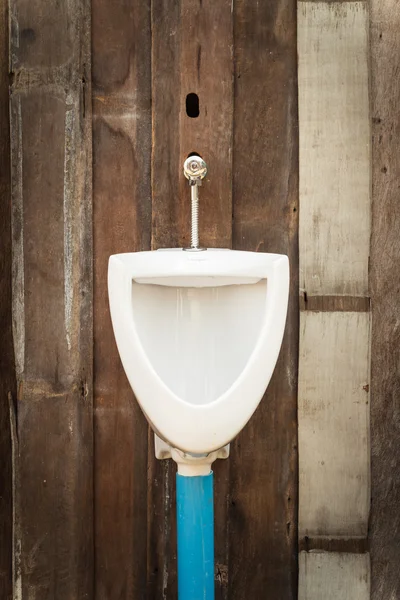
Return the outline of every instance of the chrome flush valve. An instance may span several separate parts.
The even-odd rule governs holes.
[[[190,250],[203,250],[199,246],[198,222],[199,214],[199,192],[198,188],[202,185],[202,181],[207,173],[207,166],[204,160],[198,156],[189,156],[184,163],[184,176],[188,179],[191,190],[191,243]]]

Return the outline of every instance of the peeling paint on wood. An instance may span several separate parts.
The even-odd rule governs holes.
[[[23,223],[23,209],[22,150],[22,125],[21,98],[16,98],[14,103],[11,103],[13,134],[11,138],[11,162],[13,166],[12,181],[12,243],[13,247],[12,258],[12,298],[13,306],[12,313],[14,349],[17,379],[21,380],[24,369],[25,341],[25,293]]]
[[[71,338],[73,334],[72,328],[72,316],[74,288],[73,275],[73,233],[72,229],[73,223],[73,201],[74,197],[75,161],[76,144],[75,139],[75,131],[76,127],[74,111],[74,107],[68,108],[74,102],[71,96],[66,98],[65,126],[64,167],[63,218],[64,226],[64,319],[66,338],[68,350],[71,350]]]

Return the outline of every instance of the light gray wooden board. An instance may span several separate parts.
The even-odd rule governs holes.
[[[370,137],[368,87],[368,15],[366,4],[362,2],[342,3],[298,2],[299,101],[300,145],[300,195],[301,203],[299,236],[300,250],[300,287],[310,295],[342,295],[365,296],[368,292],[368,262],[370,227]]]
[[[369,600],[370,577],[369,554],[361,554],[331,553],[323,552],[301,552],[299,562],[299,593],[298,600]]]
[[[366,535],[369,509],[369,344],[370,323],[369,313],[355,312],[307,312],[301,312],[300,331],[299,402],[299,447],[300,487],[299,528],[300,536],[323,536],[348,537]]]

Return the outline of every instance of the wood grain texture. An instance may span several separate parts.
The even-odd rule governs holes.
[[[152,96],[153,118],[152,183],[152,248],[188,246],[190,241],[190,189],[182,173],[183,162],[191,152],[199,153],[207,162],[209,170],[200,192],[200,245],[211,247],[232,247],[232,133],[233,87],[232,37],[233,21],[230,0],[220,2],[184,0],[170,4],[157,0],[152,5]],[[148,581],[147,594],[149,598],[176,598],[175,478],[176,468],[172,461],[157,461],[154,455],[154,434],[149,431],[148,564]],[[215,552],[216,566],[215,579],[217,600],[228,598],[228,533],[229,461],[219,461],[215,466]],[[200,113],[197,118],[190,118],[186,111],[186,98],[189,93],[198,94]]]
[[[13,550],[12,533],[13,510],[12,505],[12,451],[10,417],[10,406],[14,412],[16,397],[16,382],[12,330],[12,259],[11,236],[11,198],[9,90],[8,55],[9,46],[8,25],[8,3],[3,1],[0,5],[0,321],[1,337],[0,368],[0,541],[0,597],[6,600],[12,600],[12,554]]]
[[[370,226],[370,137],[368,83],[368,12],[365,2],[333,3],[299,2],[298,19],[300,153],[300,192],[302,207],[299,235],[300,247],[300,289],[310,295],[335,295],[368,296],[368,265]]]
[[[368,312],[370,309],[370,297],[354,296],[310,296],[304,292],[300,296],[300,310],[328,312]]]
[[[95,492],[95,600],[126,600],[146,597],[147,533],[147,424],[135,400],[121,364],[112,329],[108,304],[107,277],[108,259],[111,254],[150,249],[151,207],[150,159],[151,153],[150,2],[122,1],[117,4],[103,0],[93,0],[92,5],[93,74],[93,119],[94,291]]]
[[[330,600],[370,600],[370,575],[369,554],[330,553],[326,552],[301,552],[299,562],[299,600],[319,600],[323,598]]]
[[[400,122],[398,103],[400,92],[400,5],[394,0],[372,0],[371,5],[371,97],[373,140],[372,185],[373,205],[371,251],[372,342],[371,389],[372,503],[370,526],[370,538],[372,573],[372,588],[371,597],[375,600],[392,600],[400,597],[400,574],[399,565],[400,543],[400,360],[400,306],[399,302],[400,220],[399,190],[400,164],[399,152]]]
[[[301,536],[363,537],[367,532],[370,496],[369,481],[369,341],[370,319],[368,313],[326,313],[302,312],[300,324],[299,401],[299,441],[300,475],[299,531]]]
[[[276,369],[266,395],[254,416],[232,445],[230,459],[231,487],[229,519],[229,599],[242,600],[247,597],[262,598],[267,592],[270,600],[295,599],[297,592],[297,420],[296,416],[298,329],[298,168],[297,101],[296,1],[291,0],[276,0],[266,3],[240,0],[234,3],[234,57],[235,65],[233,191],[233,245],[234,249],[288,254],[291,266],[291,293],[285,337]]]
[[[184,161],[191,152],[199,153],[206,161],[209,167],[207,178],[200,193],[200,240],[203,246],[231,247],[232,159],[233,70],[232,53],[232,13],[230,0],[223,0],[217,3],[207,0],[200,2],[192,0],[181,0],[170,5],[160,0],[155,0],[152,7],[152,28],[153,156],[152,182],[153,190],[153,247],[166,246],[174,247],[190,245],[190,192],[182,169]],[[186,111],[186,96],[192,92],[198,95],[200,112],[198,118],[190,118]]]
[[[319,550],[319,551],[334,552],[356,554],[363,554],[368,551],[368,541],[366,537],[361,538],[355,537],[350,538],[321,537],[313,537],[305,536],[299,539],[299,551],[305,551],[307,552]]]
[[[17,422],[18,454],[16,463],[19,501],[16,507],[16,597],[28,600],[45,597],[60,600],[91,598],[93,581],[92,526],[92,344],[91,301],[92,278],[91,223],[91,143],[89,2],[72,1],[59,6],[53,3],[45,6],[39,1],[13,0],[11,4],[12,136],[13,218],[13,311],[15,352],[19,388]]]

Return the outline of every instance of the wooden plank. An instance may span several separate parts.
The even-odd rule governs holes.
[[[300,536],[333,536],[338,537],[365,536],[367,532],[370,493],[369,486],[369,337],[370,321],[368,313],[341,313],[303,312],[301,316],[300,326],[299,399],[299,447],[300,489],[299,528]]]
[[[19,388],[18,401],[18,502],[16,509],[17,552],[15,593],[17,598],[84,599],[92,596],[93,569],[92,556],[92,424],[91,229],[91,124],[90,81],[90,3],[73,0],[60,6],[36,1],[15,0],[11,3],[12,135],[13,219],[13,297],[14,341]]]
[[[299,2],[298,17],[300,154],[300,192],[302,207],[299,235],[300,249],[300,289],[308,295],[332,295],[368,296],[368,265],[370,226],[370,148],[368,81],[368,14],[366,3],[360,2],[345,3]]]
[[[372,186],[373,204],[371,252],[372,342],[371,388],[373,401],[371,405],[372,505],[370,524],[370,539],[372,570],[372,600],[390,600],[400,597],[399,549],[400,545],[400,456],[398,450],[400,443],[400,412],[399,408],[400,388],[399,271],[400,250],[399,229],[400,223],[399,188],[400,167],[399,148],[400,118],[397,107],[400,90],[399,70],[400,66],[400,5],[394,0],[371,0],[371,99],[373,138]]]
[[[0,541],[0,597],[6,600],[12,600],[12,523],[13,519],[12,498],[12,452],[10,418],[10,405],[13,409],[16,398],[16,384],[12,328],[12,283],[11,211],[10,150],[9,86],[8,57],[9,42],[8,35],[8,3],[3,1],[0,5],[0,199],[0,325],[2,336],[0,359]]]
[[[300,310],[331,312],[368,312],[370,309],[370,297],[355,296],[310,296],[304,292],[300,296]]]
[[[369,554],[363,554],[359,555],[343,553],[311,552],[313,553],[301,552],[299,562],[299,600],[319,600],[323,598],[330,600],[370,600],[370,577]]]
[[[208,0],[198,3],[191,0],[182,0],[171,7],[160,0],[156,0],[152,7],[153,107],[153,141],[154,145],[152,177],[153,193],[153,247],[166,246],[174,247],[190,245],[190,195],[187,182],[182,173],[183,162],[191,152],[199,153],[207,162],[209,169],[207,181],[202,187],[200,201],[200,238],[204,246],[231,247],[232,159],[233,70],[232,53],[232,21],[231,0],[223,0],[217,3]],[[195,118],[189,117],[186,110],[186,100],[189,93],[198,95],[200,114]]]
[[[306,551],[308,552],[317,550],[329,552],[334,552],[356,554],[363,554],[368,551],[368,541],[365,537],[361,538],[342,538],[320,537],[313,537],[305,536],[299,539],[299,551]]]
[[[293,599],[297,594],[297,423],[296,412],[298,332],[298,172],[296,7],[296,1],[276,0],[266,3],[240,0],[234,3],[235,118],[234,123],[233,218],[233,246],[237,249],[288,254],[291,265],[291,293],[286,332],[278,364],[266,395],[255,415],[233,444],[230,457],[231,487],[229,522],[229,599],[240,600],[247,597],[262,598],[267,593],[271,600]]]
[[[95,451],[95,600],[124,600],[146,597],[147,532],[147,424],[134,398],[119,357],[109,315],[107,284],[108,257],[115,253],[150,249],[151,211],[150,163],[151,148],[150,2],[124,0],[116,4],[102,0],[93,0],[92,5],[93,77],[93,135],[94,167],[93,171],[94,213],[94,333]]]
[[[153,124],[152,185],[153,215],[152,248],[188,246],[190,239],[190,190],[182,172],[183,162],[190,153],[195,152],[203,156],[209,166],[209,174],[200,191],[200,241],[203,246],[231,247],[232,216],[232,123],[233,101],[232,22],[231,0],[224,0],[217,3],[207,0],[200,3],[187,0],[170,4],[156,0],[152,4],[152,90]],[[168,461],[157,461],[154,456],[153,433],[149,433],[149,525],[148,583],[147,594],[149,598],[176,598],[175,487],[175,465]],[[220,461],[215,465],[216,567],[216,600],[227,598],[228,562],[228,532],[227,499],[229,491],[229,461]],[[186,108],[186,100],[189,93],[198,95],[200,111],[198,117],[189,117]]]

